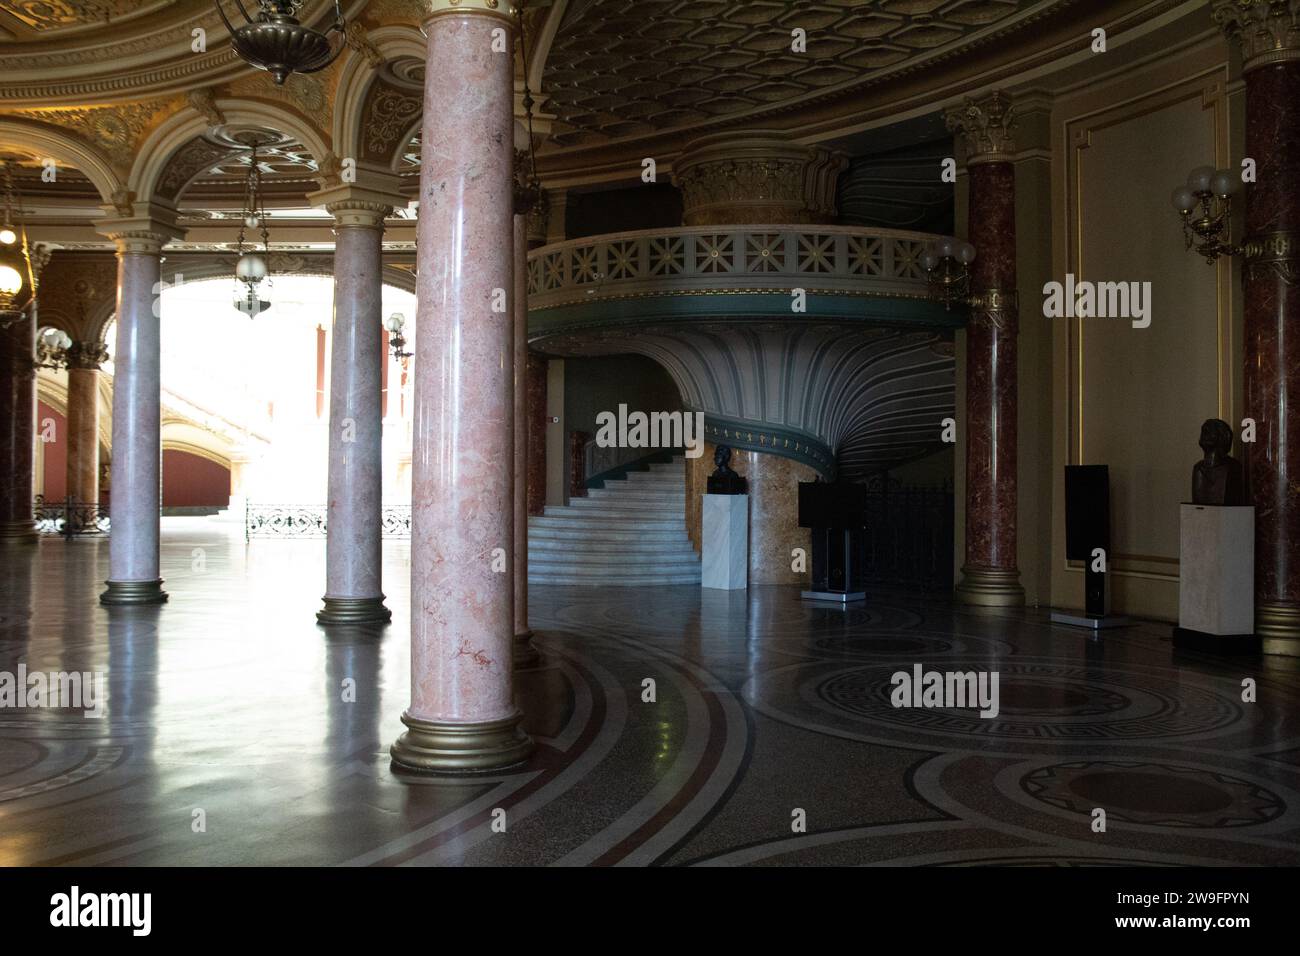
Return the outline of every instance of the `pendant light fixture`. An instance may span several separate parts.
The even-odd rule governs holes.
[[[268,219],[262,195],[261,168],[258,155],[259,144],[255,139],[251,146],[245,196],[237,248],[239,256],[236,266],[236,289],[234,308],[253,319],[271,306],[270,294],[272,285],[269,273],[269,238]],[[246,230],[260,230],[261,249],[257,249],[257,243],[246,239]]]
[[[291,73],[312,73],[326,68],[337,58],[346,44],[345,38],[347,26],[339,0],[335,0],[335,22],[323,33],[303,25],[297,17],[306,0],[257,0],[258,12],[256,18],[250,16],[241,0],[233,0],[246,22],[236,28],[228,19],[221,0],[215,0],[216,7],[231,36],[232,47],[238,56],[254,67],[270,73],[277,85],[282,85]],[[336,45],[331,41],[330,34],[338,32],[340,39]]]

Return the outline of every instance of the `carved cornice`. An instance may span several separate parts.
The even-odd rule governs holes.
[[[1239,45],[1243,58],[1243,70],[1248,71],[1274,63],[1300,60],[1300,0],[1214,0],[1213,17],[1229,40]]]
[[[967,98],[962,106],[948,110],[944,118],[948,130],[964,139],[968,165],[1012,161],[1016,148],[1012,133],[1016,127],[1015,114],[1009,97],[1000,90],[996,90],[981,99]]]
[[[211,127],[223,126],[226,122],[225,116],[216,104],[215,91],[209,87],[191,90],[187,95],[187,101],[194,110],[202,115]]]

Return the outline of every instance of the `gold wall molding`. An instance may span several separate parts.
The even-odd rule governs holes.
[[[154,100],[143,102],[96,107],[29,109],[15,111],[12,115],[32,119],[78,135],[97,149],[117,166],[128,166],[135,156],[136,149],[155,119],[169,106],[175,106],[174,100]]]

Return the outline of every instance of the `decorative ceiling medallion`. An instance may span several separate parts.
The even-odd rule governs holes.
[[[135,155],[135,150],[154,116],[167,105],[169,101],[138,102],[103,107],[18,110],[15,114],[57,126],[80,135],[105,153],[117,165],[129,165]]]

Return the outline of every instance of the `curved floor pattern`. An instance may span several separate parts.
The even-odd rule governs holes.
[[[161,608],[107,612],[95,602],[108,562],[105,541],[50,541],[0,554],[0,672],[74,670],[104,673],[107,699],[99,720],[66,710],[0,709],[0,863],[8,865],[110,864],[549,865],[1087,865],[1300,864],[1300,664],[1280,659],[1222,661],[1172,652],[1167,625],[1144,625],[1092,642],[1076,631],[1051,626],[1040,611],[977,611],[903,594],[875,595],[868,605],[844,611],[801,603],[794,587],[711,593],[694,587],[532,589],[531,614],[544,664],[518,675],[518,694],[538,751],[518,773],[444,779],[396,776],[387,758],[408,693],[407,542],[386,542],[384,574],[394,624],[379,632],[324,632],[312,622],[323,577],[323,541],[244,541],[201,519],[164,519],[163,562],[171,603]],[[963,709],[894,709],[890,675],[918,664],[933,670],[995,670],[1000,676],[1000,713],[990,720]],[[1242,701],[1241,681],[1258,681],[1257,703]],[[1106,810],[1106,832],[1092,830],[1095,809]]]

